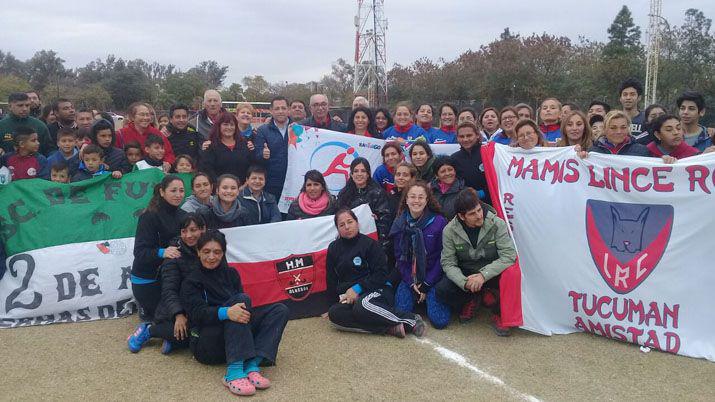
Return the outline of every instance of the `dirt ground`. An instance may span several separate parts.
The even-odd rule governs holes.
[[[465,324],[454,323],[445,330],[437,331],[430,327],[422,341],[409,335],[406,339],[339,332],[331,328],[326,319],[312,318],[289,322],[280,347],[277,366],[264,370],[273,383],[271,389],[259,392],[253,399],[289,400],[485,400],[715,400],[715,363],[657,352],[642,353],[637,346],[585,334],[547,337],[516,329],[510,338],[496,338],[484,319]],[[138,354],[128,352],[125,339],[139,321],[135,315],[124,319],[0,330],[0,400],[236,400],[220,382],[224,366],[204,366],[193,360],[188,349],[165,356],[160,354],[158,340],[153,340]]]

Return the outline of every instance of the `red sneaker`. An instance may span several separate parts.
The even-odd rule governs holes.
[[[492,320],[490,324],[492,328],[496,335],[502,337],[506,337],[510,336],[510,328],[508,327],[502,326],[500,317],[496,315],[492,315]]]
[[[472,297],[462,308],[459,314],[459,322],[464,323],[471,321],[475,318],[476,314],[476,310],[478,309],[479,305],[478,298]]]

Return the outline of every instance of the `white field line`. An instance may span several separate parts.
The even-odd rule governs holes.
[[[417,342],[428,345],[430,346],[444,358],[453,362],[462,367],[471,371],[479,378],[503,389],[511,395],[519,399],[534,402],[541,402],[538,398],[531,395],[520,392],[507,384],[501,379],[486,372],[472,364],[462,355],[456,352],[446,348],[435,342],[429,339],[423,338],[414,338]]]

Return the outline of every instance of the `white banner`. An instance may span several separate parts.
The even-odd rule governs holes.
[[[134,238],[69,244],[34,250],[14,255],[7,259],[7,269],[0,283],[0,328],[47,324],[59,322],[75,322],[122,317],[133,313],[136,309],[133,303],[128,303],[132,298],[130,274],[133,257]]]
[[[303,183],[305,173],[309,170],[317,170],[323,174],[329,191],[335,196],[344,187],[349,177],[349,165],[356,157],[365,157],[369,162],[373,173],[382,162],[381,150],[386,141],[367,137],[298,125],[293,125],[289,131],[288,160],[288,169],[278,209],[285,213],[293,200],[297,198]],[[431,148],[436,155],[449,155],[459,150],[459,144],[430,144]]]
[[[715,217],[715,154],[687,158],[673,165],[666,165],[658,158],[610,156],[591,153],[587,159],[578,158],[572,148],[544,148],[528,151],[497,145],[494,160],[502,209],[508,220],[518,251],[522,272],[522,299],[525,329],[548,335],[585,331],[674,353],[715,360],[715,313],[713,309],[715,280],[711,243]]]

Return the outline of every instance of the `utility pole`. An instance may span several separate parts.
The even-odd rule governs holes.
[[[657,97],[658,71],[661,35],[660,32],[660,24],[663,19],[661,15],[662,5],[662,0],[650,0],[649,25],[647,33],[648,38],[647,43],[646,71],[645,94],[645,106],[656,103]]]
[[[358,6],[358,11],[354,21],[356,29],[355,48],[354,80],[353,91],[356,95],[361,95],[367,98],[371,107],[387,105],[387,57],[385,35],[387,28],[387,21],[384,15],[384,0],[357,0]]]

